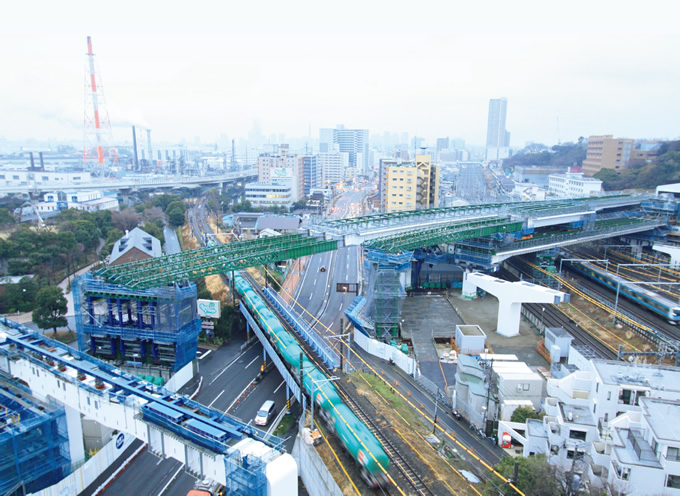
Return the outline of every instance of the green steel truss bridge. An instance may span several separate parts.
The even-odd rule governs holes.
[[[382,214],[323,222],[312,226],[303,233],[263,238],[207,247],[171,255],[102,268],[96,274],[111,283],[121,284],[134,289],[146,289],[184,280],[194,280],[201,277],[228,272],[334,250],[342,246],[361,245],[394,254],[439,244],[463,241],[491,235],[515,233],[525,228],[545,228],[528,240],[518,240],[496,250],[492,253],[495,264],[514,255],[587,241],[649,230],[666,225],[667,221],[664,217],[617,216],[606,209],[639,207],[649,197],[641,195],[614,195],[605,197],[535,202],[499,203]],[[551,226],[579,221],[588,220],[586,227],[571,232],[551,231]]]

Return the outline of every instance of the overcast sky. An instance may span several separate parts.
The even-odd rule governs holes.
[[[402,132],[425,137],[430,144],[439,136],[462,137],[472,144],[485,143],[489,98],[508,97],[507,125],[513,147],[522,147],[527,140],[551,144],[597,133],[636,138],[677,138],[680,134],[680,33],[678,0],[616,1],[388,1],[376,0],[308,1],[170,1],[61,2],[49,1],[13,1],[4,6],[0,22],[0,136],[9,139],[82,138],[83,126],[86,37],[92,38],[115,139],[130,139],[126,126],[132,123],[151,128],[155,141],[201,138],[202,142],[216,141],[221,134],[234,138],[245,137],[257,119],[264,134],[283,133],[287,136],[317,136],[319,127],[369,128],[370,133]]]

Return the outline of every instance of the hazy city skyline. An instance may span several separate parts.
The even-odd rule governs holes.
[[[264,136],[282,133],[289,137],[312,135],[317,140],[320,128],[342,125],[369,130],[372,135],[393,132],[423,136],[432,147],[437,137],[461,137],[474,146],[485,143],[489,99],[508,97],[507,128],[512,131],[511,147],[520,149],[527,140],[551,144],[597,133],[634,138],[677,138],[680,103],[674,92],[680,85],[680,70],[674,62],[680,49],[680,35],[673,19],[674,3],[666,0],[647,2],[643,9],[638,2],[574,2],[560,6],[543,2],[485,2],[473,5],[438,2],[346,2],[332,6],[313,2],[230,4],[120,2],[106,8],[83,2],[70,2],[68,11],[53,2],[14,3],[0,22],[0,45],[3,55],[3,76],[0,80],[0,136],[9,139],[82,139],[83,127],[86,36],[91,35],[116,141],[131,140],[129,124],[152,128],[155,141],[200,140],[214,143],[222,135],[237,139],[246,137],[257,120]]]

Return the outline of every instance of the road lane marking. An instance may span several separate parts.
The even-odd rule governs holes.
[[[166,491],[168,488],[174,481],[177,477],[180,471],[184,468],[185,464],[183,463],[182,462],[177,470],[170,479],[161,490],[158,494],[158,496],[162,496]]]
[[[211,385],[225,372],[235,363],[246,353],[243,353],[235,357],[220,373],[208,384]]]
[[[235,403],[241,399],[241,396],[243,396],[251,385],[254,383],[256,378],[253,378],[249,384],[245,386],[243,390],[239,393],[226,410],[223,411],[228,414],[233,407]]]
[[[282,381],[282,383],[274,390],[273,394],[274,394],[282,387],[285,382],[286,381]]]
[[[247,368],[255,362],[258,358],[258,356],[256,356],[252,361],[247,364],[244,368],[245,369]]]
[[[224,390],[222,390],[218,396],[208,405],[208,408],[211,408],[212,406],[219,398],[224,392]]]
[[[198,360],[202,360],[204,358],[214,350],[208,350],[198,358],[200,359]]]

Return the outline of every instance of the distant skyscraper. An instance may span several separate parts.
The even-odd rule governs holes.
[[[498,99],[490,99],[489,104],[487,138],[486,146],[487,150],[487,160],[500,160],[509,156],[509,150],[510,134],[506,129],[507,103],[507,98],[502,98]]]
[[[320,152],[323,153],[333,152],[335,144],[339,145],[339,152],[349,154],[349,166],[356,168],[359,173],[367,173],[369,170],[369,159],[368,130],[364,129],[345,129],[343,125],[338,125],[335,129],[329,128],[324,128],[320,129]]]

